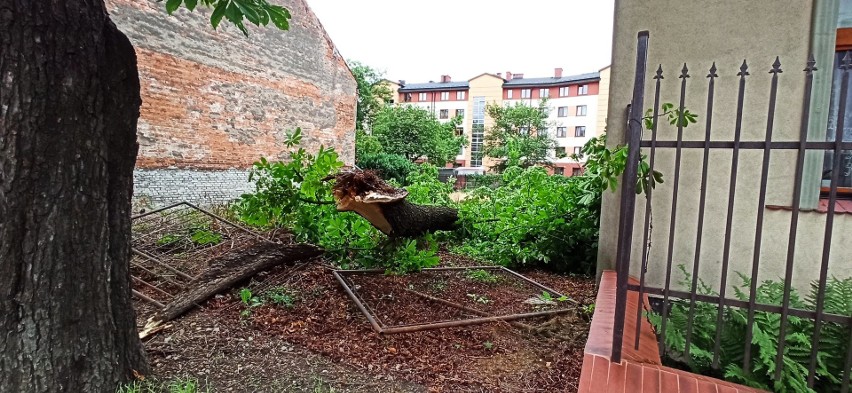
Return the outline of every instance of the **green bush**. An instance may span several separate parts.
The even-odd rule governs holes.
[[[322,180],[337,173],[343,164],[334,150],[321,147],[314,156],[301,148],[291,152],[291,160],[284,162],[272,162],[262,159],[254,164],[249,180],[255,182],[256,192],[243,195],[234,208],[241,220],[250,225],[263,228],[278,227],[290,227],[298,240],[315,244],[323,248],[326,254],[342,265],[347,266],[351,263],[359,266],[383,268],[397,272],[418,270],[423,267],[430,267],[437,263],[433,247],[420,252],[412,252],[408,243],[402,244],[385,236],[366,220],[352,212],[338,212],[335,206],[330,182]],[[301,140],[301,131],[297,129],[286,141],[291,148]]]
[[[392,179],[400,184],[407,184],[406,180],[410,173],[417,170],[417,165],[413,163],[401,155],[384,153],[377,153],[373,154],[369,154],[357,155],[356,164],[359,168],[366,170],[374,170],[386,181]]]
[[[729,307],[723,311],[723,322],[720,346],[720,370],[711,369],[717,322],[717,305],[700,302],[695,303],[692,337],[689,354],[685,354],[685,341],[689,311],[689,302],[677,301],[672,304],[664,340],[671,357],[684,360],[692,372],[722,377],[730,381],[757,388],[778,392],[839,392],[847,348],[849,347],[850,327],[828,322],[823,322],[817,361],[815,390],[806,386],[815,321],[791,316],[787,322],[786,340],[781,379],[776,382],[774,376],[781,321],[780,314],[756,311],[751,345],[752,365],[748,372],[742,369],[748,310],[739,308]],[[844,280],[832,279],[827,282],[824,312],[841,315],[852,315],[852,277]],[[757,288],[756,298],[758,303],[778,305],[782,304],[784,283],[776,281],[764,281]],[[815,310],[817,287],[813,282],[811,291],[803,300],[794,289],[790,296],[790,307]],[[734,287],[735,297],[747,302],[751,279],[739,273],[741,281],[739,287]],[[649,319],[659,332],[661,326],[661,316],[655,313],[649,313]],[[680,265],[684,278],[680,285],[691,285],[690,274]],[[701,280],[699,291],[704,294],[717,295]]]
[[[549,176],[544,168],[538,167],[527,168],[511,167],[504,172],[500,180],[502,185],[496,188],[481,187],[473,191],[460,205],[461,236],[466,240],[456,250],[472,256],[508,266],[538,265],[557,271],[590,272],[596,257],[600,208],[600,189],[596,198],[586,200],[580,177]]]

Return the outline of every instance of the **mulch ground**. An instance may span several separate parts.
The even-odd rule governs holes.
[[[519,321],[537,328],[532,332],[502,322],[399,334],[378,335],[332,275],[332,267],[318,260],[303,264],[280,268],[258,276],[244,286],[263,302],[250,308],[240,300],[239,287],[206,303],[204,307],[172,322],[172,326],[145,342],[155,374],[162,378],[194,376],[215,391],[260,392],[576,392],[590,316],[580,307],[594,302],[594,281],[588,278],[559,275],[534,270],[520,273],[573,299],[577,303],[553,299],[553,304],[528,304],[524,300],[542,297],[542,290],[503,273],[495,273],[496,280],[478,281],[464,272],[419,273],[405,276],[349,275],[351,284],[385,327],[477,317],[470,312],[430,301],[416,293],[437,297],[492,315],[562,309],[570,311],[558,316]],[[442,253],[442,266],[470,266],[478,263],[458,255]],[[274,302],[275,294],[287,294],[285,301]]]

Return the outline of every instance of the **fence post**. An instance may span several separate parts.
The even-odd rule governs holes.
[[[614,319],[611,362],[621,362],[623,338],[627,299],[627,288],[632,248],[632,241],[636,196],[636,188],[641,140],[647,54],[649,35],[649,31],[640,31],[638,35],[637,53],[634,86],[627,131],[628,154],[627,163],[623,174],[619,226],[620,226],[616,261],[617,279],[616,305]]]

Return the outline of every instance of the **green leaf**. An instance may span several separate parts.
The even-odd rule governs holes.
[[[184,3],[187,9],[191,11],[194,11],[195,7],[196,8],[198,0],[184,0]]]
[[[216,29],[220,23],[223,16],[224,16],[229,4],[229,0],[219,0],[211,16],[210,22],[214,29]]]
[[[166,5],[166,9],[167,13],[171,15],[174,11],[178,9],[182,3],[182,0],[167,0]]]
[[[243,15],[252,23],[256,25],[259,25],[260,18],[257,12],[253,8],[254,6],[250,4],[246,4],[241,0],[232,0],[232,1]]]
[[[289,24],[290,14],[288,10],[280,6],[270,5],[266,9],[272,22],[281,30],[289,30]]]

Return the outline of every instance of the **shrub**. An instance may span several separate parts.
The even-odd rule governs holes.
[[[720,370],[711,369],[717,322],[717,305],[700,302],[695,303],[692,337],[689,354],[685,354],[685,341],[690,302],[678,301],[672,303],[664,342],[673,357],[684,359],[691,370],[698,373],[719,376],[731,381],[753,387],[778,392],[839,392],[846,352],[849,345],[850,327],[828,322],[823,322],[817,361],[815,390],[806,386],[815,321],[791,316],[787,322],[786,340],[781,379],[774,382],[775,362],[781,322],[780,314],[768,312],[755,312],[751,347],[752,359],[751,369],[746,372],[742,367],[748,310],[731,307],[724,309],[720,348]],[[852,315],[852,277],[844,280],[832,279],[828,281],[825,300],[825,312],[842,315]],[[776,281],[764,281],[757,288],[756,298],[758,303],[780,305],[783,299],[784,283]],[[803,300],[794,289],[790,296],[790,307],[814,310],[817,296],[815,282],[811,292]],[[739,273],[741,281],[739,287],[734,288],[735,297],[747,302],[751,279]],[[658,331],[661,326],[661,316],[650,312],[649,319]],[[680,265],[684,279],[680,285],[691,285],[690,274]],[[704,294],[717,295],[701,280],[699,291]]]
[[[548,175],[544,168],[534,167],[523,169],[512,166],[501,175],[502,186],[495,188],[481,187],[473,191],[460,205],[461,236],[467,239],[456,249],[461,252],[507,266],[539,265],[558,271],[574,271],[587,272],[591,270],[596,256],[600,206],[600,197],[585,201],[579,179]]]
[[[390,180],[392,179],[400,184],[407,184],[406,180],[410,173],[417,170],[417,166],[413,163],[401,155],[384,153],[377,153],[375,154],[365,154],[357,156],[356,164],[359,168],[367,170],[374,170],[385,180]]]
[[[290,162],[272,162],[262,159],[254,164],[249,180],[255,182],[256,192],[243,195],[235,205],[235,211],[243,222],[258,227],[290,227],[298,240],[315,244],[323,248],[327,255],[346,267],[351,263],[367,267],[379,267],[398,272],[418,270],[423,267],[433,266],[437,260],[433,247],[424,251],[412,252],[408,244],[402,244],[385,236],[367,221],[353,212],[336,212],[330,183],[322,180],[338,171],[343,165],[334,150],[321,147],[315,155],[300,148],[292,152]],[[285,140],[291,148],[300,142],[302,132],[298,129]]]

